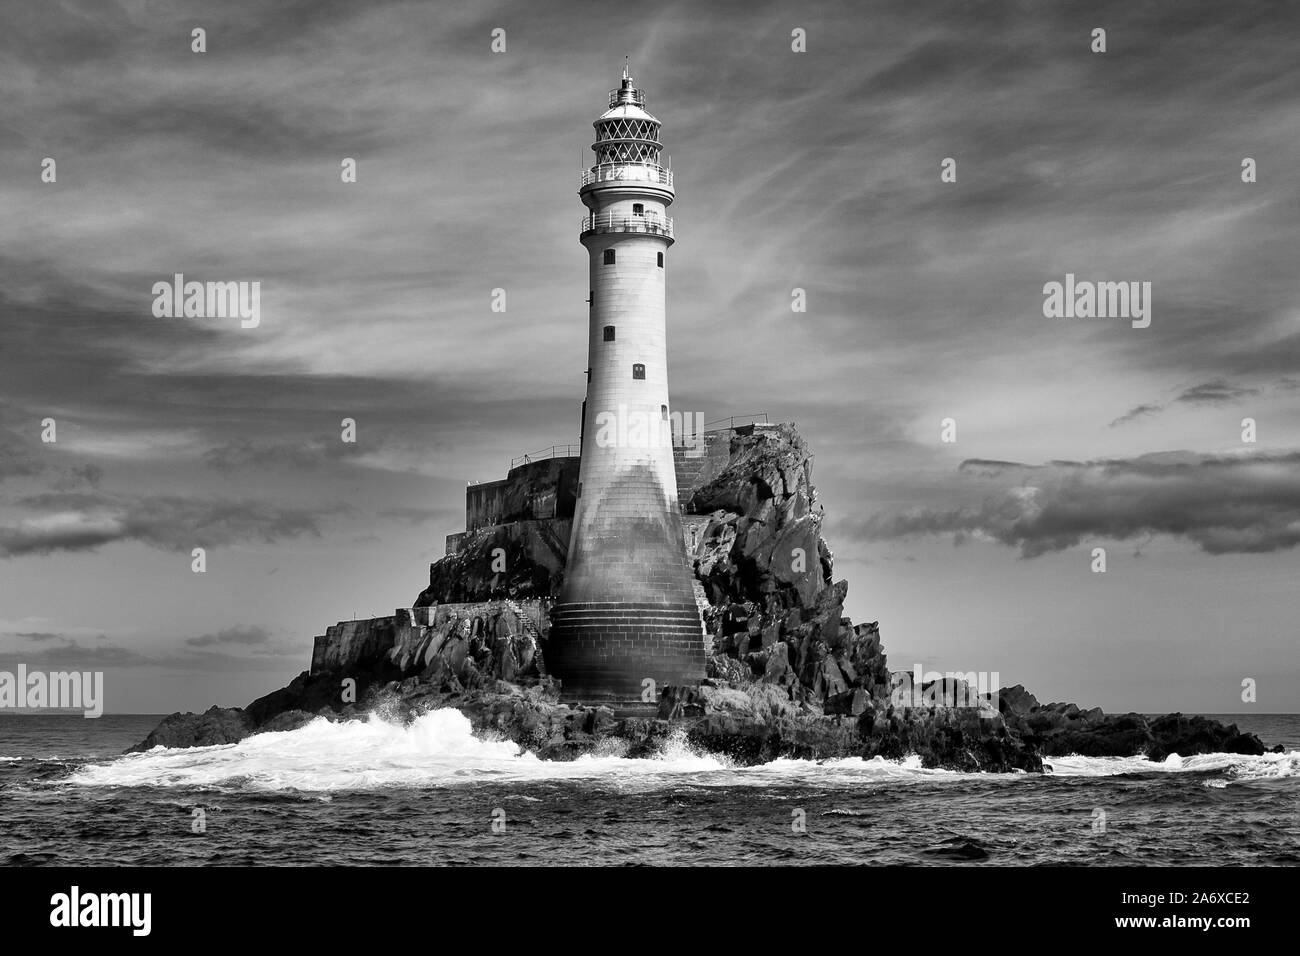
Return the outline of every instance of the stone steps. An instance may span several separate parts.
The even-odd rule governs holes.
[[[562,698],[573,700],[636,700],[651,679],[657,687],[678,683],[697,683],[704,672],[705,653],[699,608],[693,603],[650,604],[642,602],[584,602],[556,605],[551,612],[552,630],[547,652],[552,672],[562,677]]]

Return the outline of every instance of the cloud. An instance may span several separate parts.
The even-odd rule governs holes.
[[[858,529],[871,539],[894,539],[933,534],[952,534],[958,543],[969,538],[993,540],[1019,548],[1023,557],[1029,558],[1096,540],[1122,540],[1153,535],[1167,535],[1192,541],[1208,554],[1261,553],[1291,549],[1300,544],[1300,452],[1230,456],[1167,452],[1127,459],[1052,463],[1042,466],[970,461],[962,464],[962,470],[986,478],[1011,478],[1021,482],[990,495],[978,506],[941,509],[924,507],[897,514],[880,513],[863,522]]]
[[[83,645],[76,640],[62,635],[53,635],[50,643],[43,646],[33,654],[20,654],[13,651],[0,651],[0,659],[20,659],[30,667],[68,667],[76,669],[99,667],[125,667],[147,665],[157,663],[154,659],[137,651],[104,641],[91,646]]]
[[[1135,420],[1141,417],[1154,414],[1162,410],[1163,406],[1156,404],[1143,404],[1134,407],[1123,415],[1115,419],[1110,423],[1109,427],[1115,427]]]
[[[18,498],[20,507],[45,513],[10,526],[0,526],[0,557],[96,550],[105,544],[134,541],[168,551],[188,551],[195,547],[216,547],[244,541],[272,542],[304,535],[320,536],[320,521],[345,509],[341,506],[288,507],[250,499],[201,498],[166,495],[133,498],[99,493],[45,493]]]
[[[303,642],[273,642],[270,630],[259,625],[246,626],[238,625],[190,638],[184,642],[187,647],[202,648],[196,657],[169,658],[167,662],[174,666],[200,667],[216,658],[221,658],[224,664],[232,666],[241,661],[248,661],[249,657],[241,653],[228,653],[227,649],[245,650],[255,657],[285,658],[300,657],[304,652]]]
[[[299,468],[318,468],[329,459],[339,457],[345,444],[337,440],[331,441],[321,435],[311,439],[294,442],[269,443],[257,443],[244,439],[238,439],[210,449],[202,455],[203,462],[216,470],[228,473],[248,468],[279,468],[289,466]]]
[[[51,632],[11,632],[10,636],[21,638],[38,646],[24,650],[9,648],[0,649],[0,660],[20,660],[32,667],[70,667],[80,669],[95,667],[146,667],[189,672],[237,672],[257,667],[257,658],[299,658],[305,653],[301,643],[272,642],[270,630],[261,626],[237,625],[187,639],[181,653],[153,653],[122,646],[99,634],[94,644],[85,644],[67,633]]]
[[[1200,384],[1187,389],[1178,396],[1174,401],[1191,404],[1225,405],[1241,398],[1260,394],[1259,389],[1236,386],[1220,380]]]
[[[93,463],[66,469],[62,475],[51,482],[50,486],[56,490],[64,491],[74,489],[85,483],[92,488],[98,488],[104,476],[104,470]]]
[[[45,444],[7,428],[0,428],[0,482],[10,479],[43,476],[50,487],[59,490],[71,490],[83,485],[97,488],[104,476],[103,469],[92,463],[55,467],[50,462],[50,456],[64,457],[67,453],[66,448]]]
[[[28,443],[17,433],[9,429],[0,428],[0,481],[16,477],[25,477],[38,474],[45,469],[44,463],[39,462],[32,456]]]
[[[432,521],[458,520],[463,516],[462,512],[441,508],[417,507],[402,506],[389,508],[379,512],[379,518],[394,518],[404,522],[419,525]]]
[[[238,625],[221,631],[207,633],[185,640],[186,645],[197,647],[206,647],[216,645],[264,645],[270,640],[270,633],[266,628],[259,626],[247,626]]]
[[[1229,404],[1243,398],[1258,396],[1265,393],[1266,389],[1232,384],[1220,379],[1188,387],[1174,398],[1172,402],[1195,406],[1220,406]],[[1137,405],[1110,423],[1111,428],[1163,411],[1168,406],[1158,403]],[[1294,390],[1297,384],[1294,379],[1282,378],[1268,385],[1268,390],[1275,394]]]

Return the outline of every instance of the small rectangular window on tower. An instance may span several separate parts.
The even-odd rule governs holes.
[[[610,325],[603,328],[603,341],[608,342],[615,341],[615,326]]]
[[[657,265],[662,268],[664,265],[664,253],[660,251],[657,255]]]
[[[632,207],[632,211],[634,216],[644,216],[644,205],[641,203],[634,203]]]
[[[645,380],[645,365],[638,363],[633,365],[633,379],[638,380]]]
[[[606,265],[615,264],[615,249],[605,249],[603,256],[603,263]]]

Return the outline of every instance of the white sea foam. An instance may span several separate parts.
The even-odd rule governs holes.
[[[487,740],[473,736],[469,720],[456,709],[443,709],[424,714],[405,726],[387,721],[374,713],[364,720],[334,723],[320,718],[296,730],[255,735],[235,744],[193,748],[160,748],[85,766],[68,778],[69,783],[93,786],[229,787],[242,789],[322,791],[447,785],[484,780],[517,780],[705,773],[726,768],[724,760],[692,751],[683,740],[671,740],[655,758],[631,760],[615,756],[585,756],[570,762],[543,761],[509,741]]]
[[[469,720],[454,708],[428,712],[404,727],[373,714],[364,720],[334,723],[320,718],[296,730],[255,735],[236,744],[182,749],[161,748],[85,765],[65,781],[82,786],[149,786],[320,792],[398,787],[436,787],[487,781],[509,782],[586,779],[617,789],[653,789],[667,786],[884,785],[953,781],[982,776],[922,768],[919,756],[896,760],[850,758],[823,762],[783,759],[753,767],[735,767],[725,758],[692,749],[681,734],[670,738],[654,757],[631,759],[615,747],[571,761],[543,761],[509,741],[480,739],[472,734]],[[1226,771],[1241,779],[1298,776],[1300,753],[1251,757],[1216,754],[1152,763],[1143,758],[1050,758],[1054,774],[1062,776],[1101,776],[1138,772]]]
[[[1085,757],[1076,755],[1045,758],[1044,762],[1051,765],[1053,774],[1059,776],[1108,776],[1137,773],[1225,773],[1237,779],[1276,779],[1300,777],[1300,750],[1287,753],[1271,753],[1257,756],[1217,753],[1182,757],[1173,753],[1163,761],[1151,761],[1144,756],[1128,757]]]

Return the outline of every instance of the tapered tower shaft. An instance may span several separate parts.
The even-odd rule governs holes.
[[[569,699],[639,702],[667,684],[695,683],[704,677],[703,633],[684,547],[674,468],[668,387],[665,295],[668,252],[674,241],[673,223],[666,213],[674,198],[673,174],[660,164],[660,122],[644,108],[644,97],[625,70],[621,86],[610,94],[609,109],[596,121],[595,164],[584,171],[579,195],[588,211],[581,224],[580,241],[588,251],[590,278],[589,356],[579,486],[564,585],[553,613],[548,662]]]

